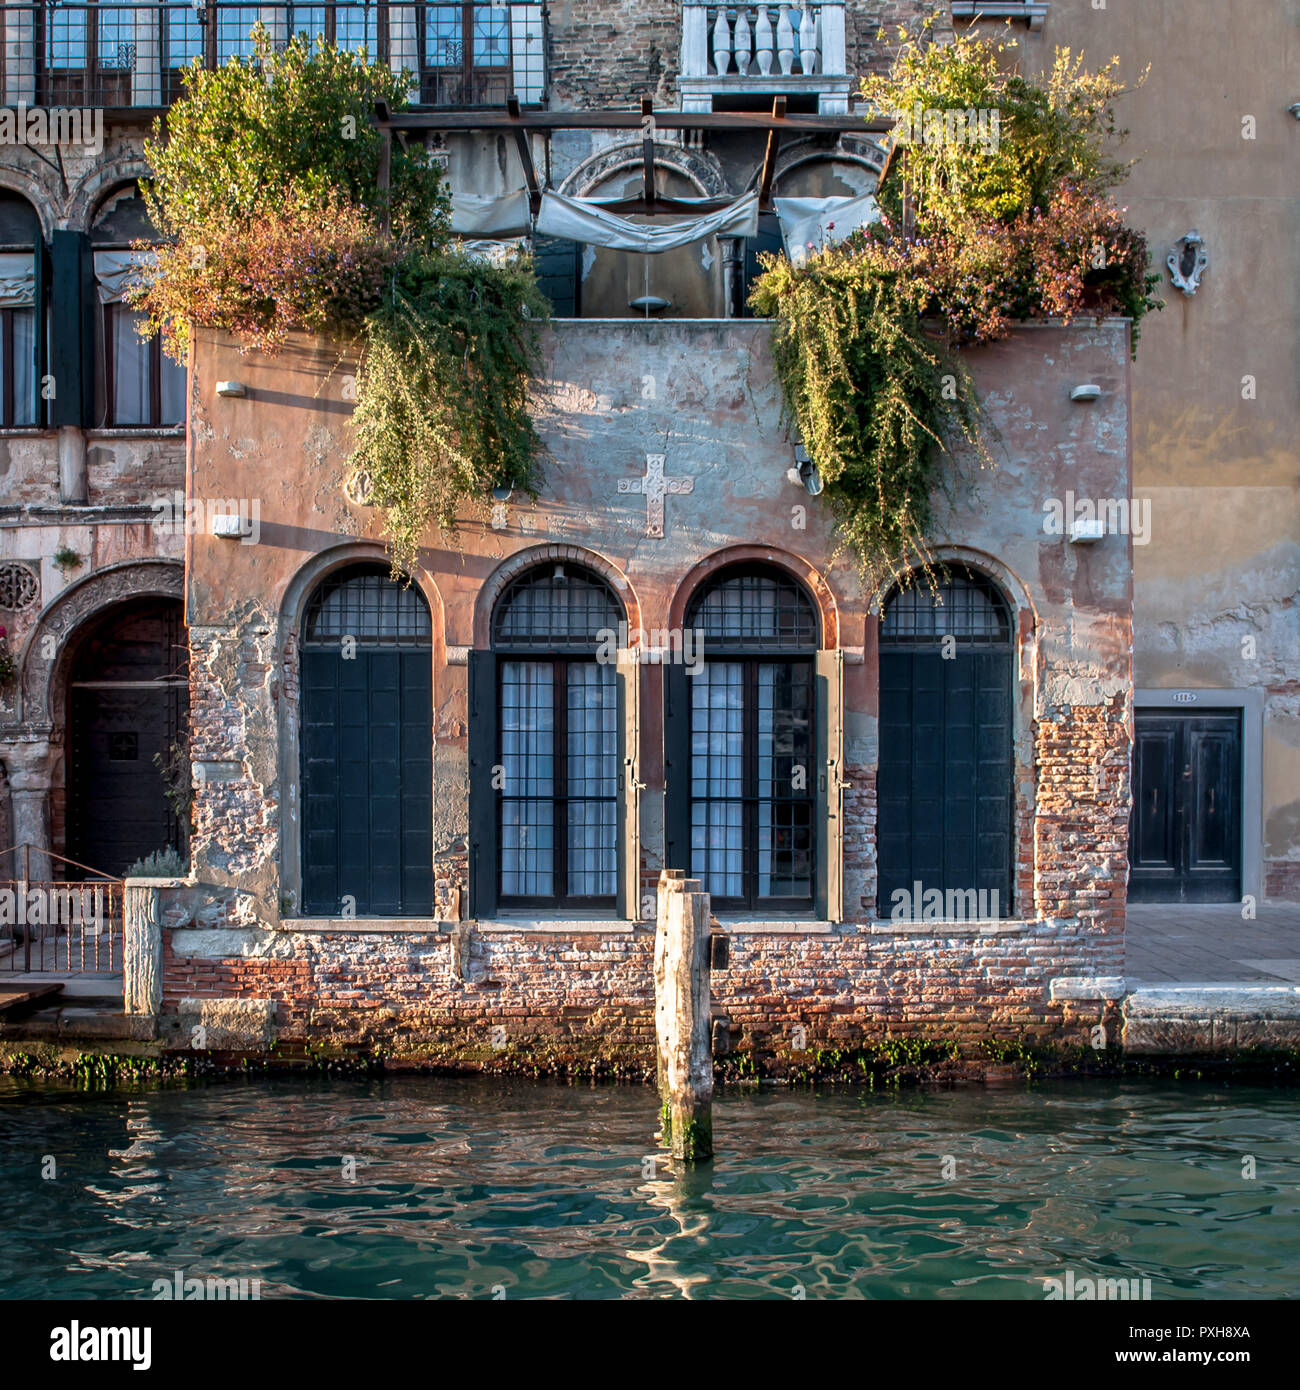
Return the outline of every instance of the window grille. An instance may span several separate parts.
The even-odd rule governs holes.
[[[431,622],[428,607],[416,587],[393,582],[386,567],[353,568],[328,577],[317,589],[309,603],[304,624],[304,644],[337,644],[345,637],[354,638],[359,644],[393,646],[427,646],[431,644]]]
[[[948,570],[934,593],[922,582],[905,589],[897,589],[886,602],[881,627],[881,644],[921,645],[941,643],[945,637],[952,636],[960,642],[990,646],[1005,645],[1010,642],[1011,627],[1009,607],[993,581],[975,571],[962,567]]]
[[[622,607],[607,584],[595,573],[574,565],[559,563],[533,569],[511,581],[497,601],[493,618],[493,645],[499,649],[515,651],[558,651],[591,650],[600,645],[608,632],[617,636],[623,616]]]
[[[693,597],[687,611],[686,626],[700,633],[707,649],[814,651],[819,644],[820,626],[815,608],[796,580],[778,570],[754,567],[730,572]]]

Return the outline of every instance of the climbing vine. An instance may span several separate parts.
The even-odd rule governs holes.
[[[528,409],[528,384],[536,361],[538,326],[550,311],[529,268],[523,263],[497,268],[452,253],[431,253],[410,259],[398,271],[380,309],[369,319],[354,422],[356,429],[352,464],[371,481],[371,501],[385,509],[395,572],[412,570],[422,534],[430,522],[452,531],[465,500],[483,498],[493,487],[506,486],[535,494],[538,441]]]
[[[539,444],[525,405],[536,357],[538,324],[549,312],[525,257],[502,266],[468,258],[450,244],[447,194],[439,170],[419,144],[396,141],[390,151],[390,191],[378,190],[382,137],[369,120],[377,101],[399,112],[407,103],[411,75],[301,35],[279,49],[260,25],[253,30],[254,54],[207,72],[197,62],[184,73],[185,92],[145,149],[155,175],[142,186],[156,226],[165,239],[129,299],[144,312],[143,334],[161,333],[168,352],[184,361],[193,324],[232,333],[243,349],[275,353],[295,329],[331,336],[356,357],[355,447],[349,472],[370,479],[369,501],[382,508],[395,576],[412,572],[422,536],[432,524],[452,531],[460,514],[499,484],[535,491]]]
[[[902,145],[878,191],[879,220],[832,245],[794,248],[796,261],[768,256],[750,299],[757,311],[775,318],[774,358],[788,412],[824,482],[826,497],[874,599],[918,571],[933,582],[929,546],[936,494],[950,492],[968,462],[992,465],[982,413],[958,348],[1004,337],[1016,322],[1050,316],[1123,314],[1131,319],[1134,346],[1143,315],[1158,307],[1146,244],[1107,195],[1128,169],[1107,151],[1117,130],[1113,106],[1122,92],[1110,65],[1094,74],[1063,50],[1044,79],[1030,79],[1008,67],[1004,55],[1014,42],[965,37],[941,46],[922,34],[901,44],[893,70],[863,82],[872,114],[893,117]]]

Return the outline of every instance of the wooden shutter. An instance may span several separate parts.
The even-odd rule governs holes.
[[[94,351],[94,316],[95,304],[93,266],[89,238],[82,232],[54,230],[51,249],[51,337],[50,370],[54,378],[55,395],[49,406],[48,425],[87,427],[93,425]]]
[[[664,667],[665,713],[664,724],[665,778],[665,867],[684,870],[689,876],[691,865],[691,753],[690,712],[692,681],[683,664],[673,663]]]
[[[42,235],[38,232],[34,246],[34,281],[33,326],[34,339],[35,421],[38,428],[46,428],[51,408],[45,399],[44,380],[49,370],[48,360],[49,328],[50,261],[47,245]]]
[[[640,815],[640,729],[639,725],[640,673],[639,649],[618,651],[617,678],[618,718],[621,744],[619,783],[620,801],[618,831],[618,913],[623,919],[635,921],[640,919],[640,880],[641,858]]]
[[[843,670],[842,651],[818,651],[815,660],[815,753],[817,784],[816,852],[817,858],[815,904],[818,918],[832,922],[843,921]]]
[[[493,769],[497,760],[496,657],[491,651],[471,651],[468,658],[469,690],[468,750],[469,754],[469,914],[473,919],[491,919],[497,912],[498,792],[493,786]]]

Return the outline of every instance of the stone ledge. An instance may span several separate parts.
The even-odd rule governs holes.
[[[177,1024],[182,1033],[191,1033],[197,1027],[203,1029],[206,1035],[201,1045],[202,1050],[219,1050],[266,1045],[274,1039],[276,1004],[274,1000],[239,998],[209,999],[183,998],[178,1001]]]
[[[283,918],[280,922],[269,926],[268,931],[282,935],[303,934],[389,934],[407,936],[427,936],[450,932],[455,924],[441,919],[431,918],[404,918],[392,919],[370,918]]]
[[[825,921],[751,921],[747,920],[731,921],[719,918],[719,929],[734,940],[749,935],[827,935],[836,933],[836,925]]]
[[[1142,987],[1130,994],[1125,1006],[1125,1018],[1160,1018],[1172,1020],[1202,1020],[1214,1018],[1261,1018],[1300,1019],[1300,986],[1276,985],[1189,984],[1174,986]]]
[[[1114,1000],[1123,998],[1127,991],[1125,978],[1116,976],[1099,976],[1095,977],[1055,977],[1050,982],[1050,998],[1052,1002],[1079,1000],[1083,1001]]]
[[[871,935],[948,938],[966,936],[998,936],[1024,933],[1044,923],[1034,921],[1009,919],[1004,921],[967,922],[923,921],[906,920],[896,921],[873,921],[865,925]]]

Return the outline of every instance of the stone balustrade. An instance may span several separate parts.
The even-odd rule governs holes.
[[[681,81],[684,109],[710,109],[713,94],[724,92],[758,93],[811,92],[818,95],[823,112],[847,110],[847,86],[844,0],[826,0],[819,4],[766,3],[730,5],[686,2],[683,6]]]

